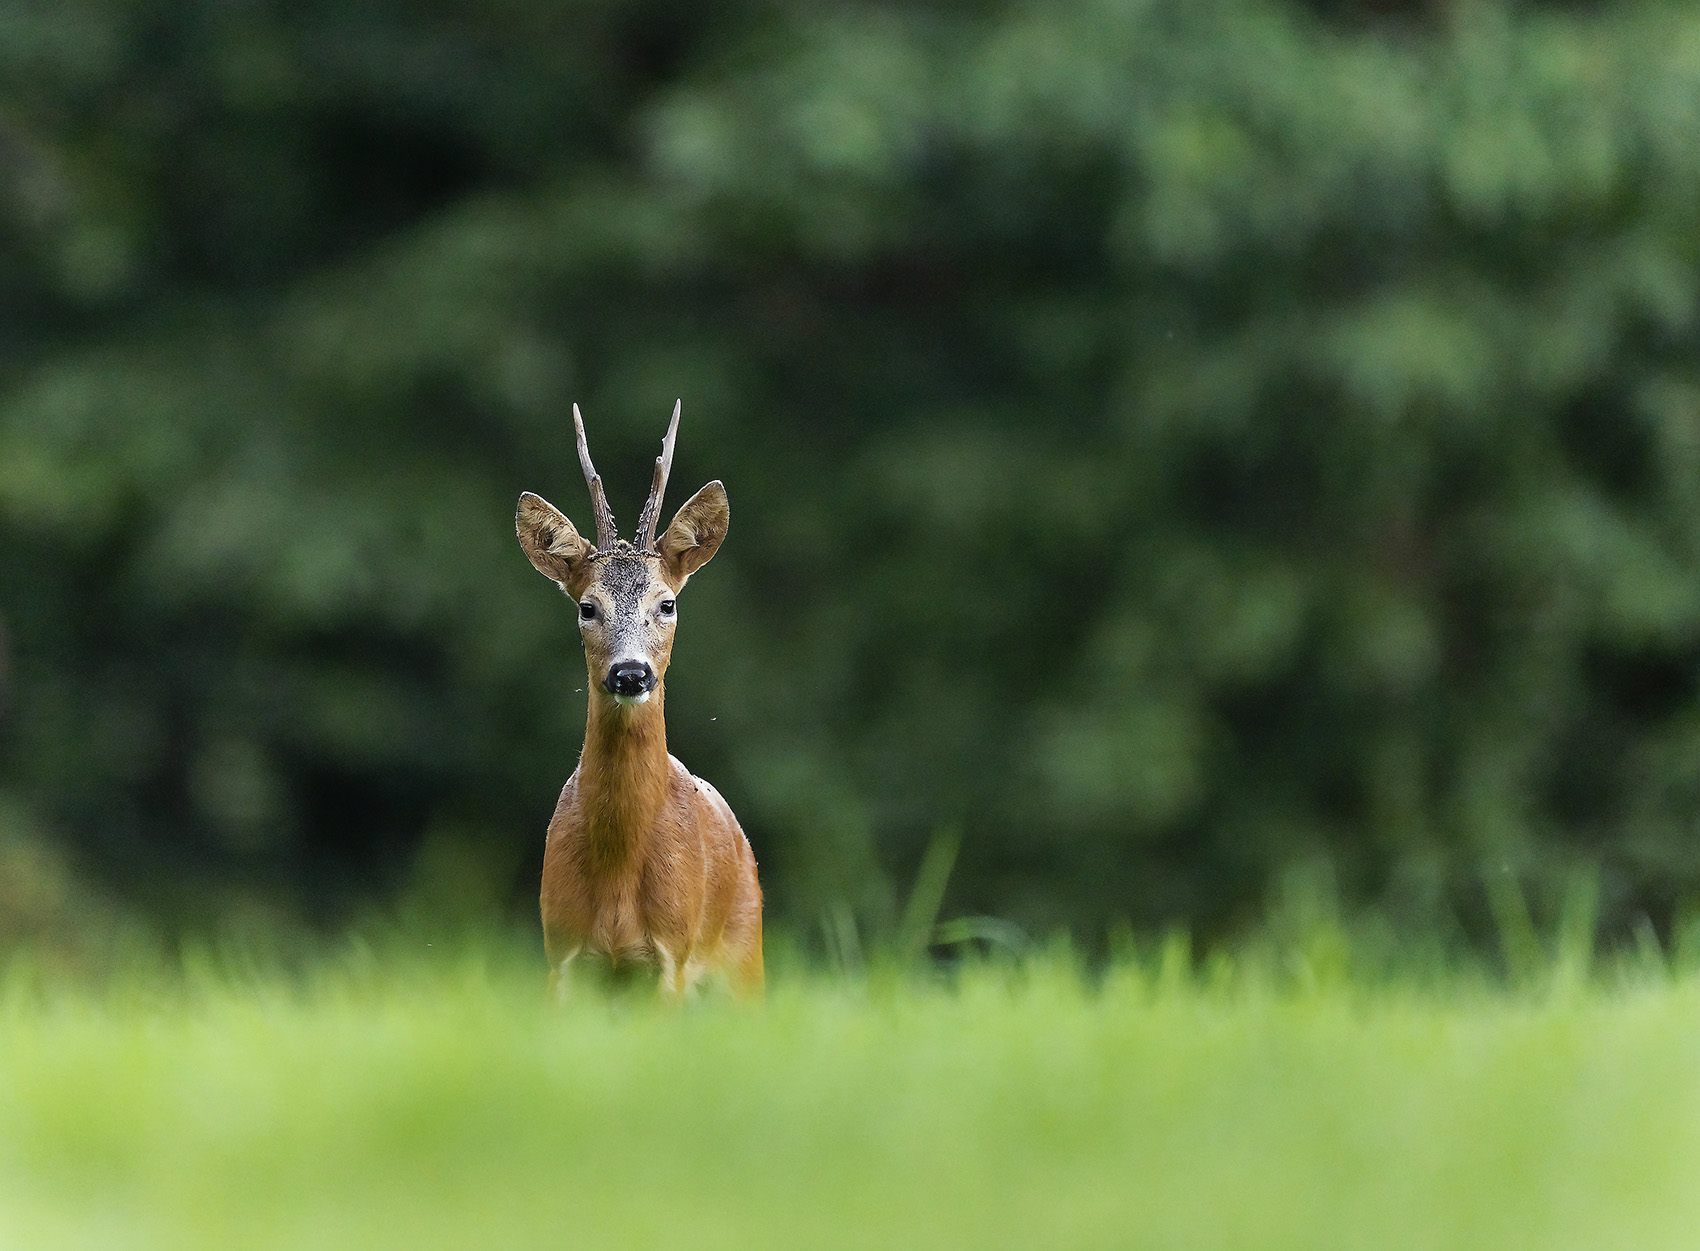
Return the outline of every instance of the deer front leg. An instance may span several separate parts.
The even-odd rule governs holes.
[[[565,1004],[570,997],[569,990],[571,980],[570,967],[581,950],[581,946],[573,946],[551,968],[549,978],[549,997],[555,1004]]]
[[[674,1003],[682,1003],[688,989],[687,960],[679,958],[658,943],[655,948],[660,963],[659,992],[664,1000]]]

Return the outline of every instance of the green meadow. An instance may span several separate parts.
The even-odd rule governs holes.
[[[0,994],[0,1246],[22,1248],[840,1247],[1441,1249],[1691,1248],[1700,1236],[1700,980],[1648,959],[1593,973],[1560,963],[1509,988],[1483,973],[1369,976],[1323,955],[1193,961],[1179,942],[1088,972],[1064,950],[928,974],[874,970],[850,977],[781,968],[758,1005],[707,1000],[673,1011],[636,992],[547,1005],[536,965],[497,944],[405,955],[373,947],[285,971],[210,959],[75,989],[16,964]]]

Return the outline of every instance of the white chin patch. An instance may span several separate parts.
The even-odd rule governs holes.
[[[645,692],[634,696],[615,694],[612,697],[617,704],[622,707],[629,707],[645,703],[649,700],[651,692]]]

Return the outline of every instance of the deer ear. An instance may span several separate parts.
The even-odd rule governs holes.
[[[715,480],[703,487],[681,507],[655,547],[661,556],[665,575],[676,591],[692,574],[711,559],[726,535],[729,523],[729,503],[722,482]]]
[[[594,550],[591,544],[582,538],[564,514],[539,496],[527,491],[520,496],[516,514],[516,532],[522,549],[537,570],[566,590]]]

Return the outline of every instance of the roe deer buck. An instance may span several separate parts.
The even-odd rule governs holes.
[[[581,952],[605,956],[613,968],[634,964],[658,965],[661,993],[679,998],[707,973],[723,974],[736,992],[760,990],[763,983],[761,896],[753,853],[726,801],[667,752],[663,717],[664,683],[677,616],[676,597],[690,576],[713,556],[729,528],[729,504],[721,481],[710,482],[685,503],[659,539],[655,532],[674,447],[681,407],[676,404],[633,543],[619,540],[602,483],[592,464],[578,407],[573,410],[578,454],[592,500],[598,534],[593,547],[560,511],[530,491],[520,495],[515,521],[519,542],[534,567],[574,598],[588,669],[588,721],[580,762],[563,789],[548,828],[541,888],[541,909],[546,951],[557,993],[564,992],[568,967]]]

